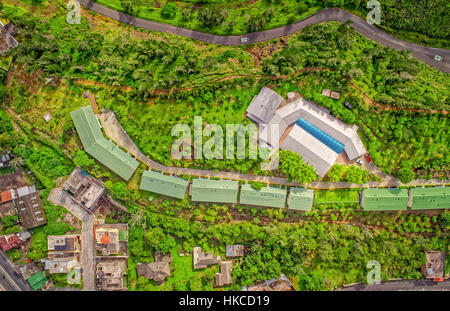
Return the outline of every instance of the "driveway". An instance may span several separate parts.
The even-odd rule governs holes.
[[[95,274],[94,270],[95,260],[95,249],[94,232],[95,216],[79,205],[75,203],[67,193],[60,188],[53,188],[48,198],[48,200],[54,204],[59,205],[64,207],[82,221],[81,244],[80,262],[83,270],[83,290],[89,291],[93,291],[96,289],[95,284]]]
[[[349,21],[351,22],[350,26],[366,37],[384,46],[399,50],[409,50],[414,57],[443,72],[450,73],[450,50],[422,46],[399,39],[385,32],[373,25],[368,24],[365,20],[344,10],[336,8],[330,8],[324,9],[308,17],[293,24],[264,31],[235,36],[221,36],[209,34],[165,24],[155,22],[131,16],[114,10],[89,0],[79,0],[80,4],[90,10],[108,17],[114,20],[129,24],[139,28],[154,31],[174,34],[184,37],[216,44],[230,46],[255,43],[266,41],[298,32],[307,26],[329,21],[338,21],[342,23]],[[443,57],[442,61],[438,61],[434,60],[435,55],[439,55]],[[240,42],[243,37],[247,38],[246,43]]]

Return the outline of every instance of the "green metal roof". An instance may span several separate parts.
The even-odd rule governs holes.
[[[313,204],[314,192],[312,189],[300,188],[290,188],[288,199],[288,204],[287,204],[289,209],[292,209],[304,211],[310,211],[312,207]]]
[[[271,187],[264,187],[259,190],[254,189],[251,185],[246,184],[241,186],[240,203],[245,204],[262,206],[283,208],[285,205],[287,190],[283,189]]]
[[[188,185],[188,181],[178,177],[164,175],[164,174],[151,171],[144,171],[142,177],[140,185],[140,189],[143,190],[165,195],[168,196],[183,199]]]
[[[34,274],[27,280],[31,287],[35,290],[37,290],[44,286],[45,283],[47,279],[46,278],[43,272],[44,271],[40,271]]]
[[[408,193],[407,189],[364,189],[363,192],[363,210],[376,210],[380,211],[401,210],[406,210],[408,202]]]
[[[119,231],[119,241],[127,241],[128,239],[128,231]]]
[[[86,152],[115,173],[124,179],[129,180],[138,166],[139,162],[112,142],[106,139],[101,132],[100,126],[92,110],[91,106],[85,106],[75,111],[71,112],[71,116]]]
[[[429,209],[439,209],[450,208],[450,188],[446,187],[426,187],[424,188],[414,188],[410,189],[412,196],[412,210]]]
[[[237,203],[237,198],[239,189],[239,185],[237,181],[225,180],[194,179],[192,185],[192,201],[212,202],[223,203]]]

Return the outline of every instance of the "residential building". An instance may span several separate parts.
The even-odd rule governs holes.
[[[12,192],[12,197],[14,205],[18,213],[19,217],[21,221],[21,224],[24,229],[29,229],[41,226],[47,223],[44,207],[39,195],[34,186],[28,187],[28,186],[17,189],[16,193]]]
[[[205,254],[205,252],[202,252],[201,247],[194,247],[193,250],[193,265],[194,269],[202,269],[206,268],[210,265],[214,265],[219,263],[221,259],[220,256],[215,256],[212,252],[208,254]]]
[[[220,287],[232,284],[232,278],[231,274],[232,268],[232,261],[223,261],[225,262],[220,262],[219,266],[220,268],[220,273],[216,273],[215,276],[215,285],[216,287]]]
[[[275,278],[264,282],[257,283],[253,285],[249,286],[244,286],[241,291],[295,291],[295,289],[292,284],[287,277],[283,274],[281,274],[280,278],[276,279]]]
[[[181,178],[173,176],[169,176],[159,173],[152,171],[144,171],[142,177],[140,185],[140,189],[143,190],[168,196],[180,199],[184,199],[189,182]]]
[[[10,49],[18,46],[18,42],[16,40],[13,36],[16,32],[16,29],[13,24],[9,23],[5,26],[0,20],[0,54],[4,53]]]
[[[364,210],[385,211],[406,210],[408,202],[408,193],[407,189],[392,188],[386,189],[378,189],[373,188],[369,189],[364,189],[362,192],[361,202],[361,206]]]
[[[151,263],[143,264],[145,263],[137,263],[137,272],[138,276],[142,276],[150,280],[153,280],[159,285],[163,284],[166,278],[170,276],[170,264],[172,261],[172,257],[171,253],[165,254],[159,251],[156,251],[154,257],[155,255],[155,261]]]
[[[285,206],[286,196],[287,193],[285,189],[270,187],[264,187],[259,190],[254,189],[251,185],[246,184],[241,186],[240,198],[239,203],[244,204],[259,206],[274,207],[282,208]]]
[[[0,249],[5,252],[11,249],[18,247],[31,237],[31,236],[29,232],[23,232],[25,233],[19,232],[21,233],[17,233],[1,236],[0,237]]]
[[[70,193],[72,195],[72,199],[78,204],[82,206],[91,211],[93,211],[97,204],[99,200],[105,192],[105,188],[102,182],[90,176],[78,166],[71,174],[68,178],[63,185],[63,189]]]
[[[450,208],[450,187],[424,187],[422,188],[411,188],[410,193],[412,197],[412,209],[415,210],[440,209]]]
[[[73,253],[80,252],[81,248],[80,235],[48,235],[48,252],[65,253]]]
[[[117,258],[112,257],[108,258],[96,258],[96,279],[97,289],[110,291],[111,290],[126,290],[127,288],[126,284],[124,281],[124,277],[127,273],[127,258]]]
[[[129,154],[121,149],[120,147],[104,137],[99,122],[90,106],[86,106],[70,113],[85,150],[89,154],[116,174],[122,178],[128,181],[134,173],[140,163]]]
[[[226,257],[243,257],[245,254],[245,246],[241,244],[235,244],[231,245],[227,245],[226,248]]]
[[[8,152],[4,154],[0,154],[0,169],[10,166],[10,164],[9,163],[12,158],[12,156],[10,152],[8,150]]]
[[[248,117],[254,121],[259,124],[265,124],[269,122],[278,106],[282,103],[284,99],[278,94],[269,88],[263,87],[259,93],[259,94],[254,97],[246,111]]]
[[[237,203],[237,199],[239,190],[239,185],[237,181],[227,180],[221,180],[199,179],[194,179],[191,188],[192,201],[210,202],[225,203]]]
[[[97,251],[101,253],[102,256],[116,255],[123,256],[127,256],[128,224],[96,224],[94,228],[94,234],[96,242],[96,247]]]
[[[436,251],[430,250],[425,253],[427,261],[422,267],[422,272],[426,279],[443,279],[446,277],[445,272],[445,252],[441,251]]]
[[[290,188],[288,197],[287,201],[287,205],[289,209],[297,210],[302,211],[310,211],[312,208],[314,197],[314,192],[312,189],[300,188],[299,188],[294,187]]]
[[[73,270],[77,270],[81,269],[81,265],[79,261],[79,256],[77,255],[75,256],[60,256],[49,259],[45,261],[45,270],[48,270],[50,274],[66,274]]]

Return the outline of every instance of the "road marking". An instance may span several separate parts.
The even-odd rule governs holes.
[[[3,267],[0,266],[0,268],[1,272],[5,275],[12,285],[19,291],[21,291],[20,287],[13,281],[9,275],[3,268]]]

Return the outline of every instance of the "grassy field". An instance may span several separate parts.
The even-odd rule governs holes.
[[[351,202],[358,202],[358,197],[359,189],[333,189],[331,190],[315,190],[315,197],[314,202],[315,204],[324,203],[328,203]]]

